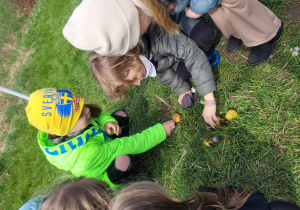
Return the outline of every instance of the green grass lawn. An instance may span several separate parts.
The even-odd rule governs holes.
[[[174,197],[185,198],[199,186],[232,185],[243,187],[249,186],[251,190],[262,192],[268,200],[285,200],[300,204],[300,161],[299,94],[300,76],[299,72],[300,56],[293,57],[289,49],[300,45],[299,25],[292,24],[291,18],[284,8],[291,0],[262,1],[285,22],[284,30],[271,59],[261,65],[253,67],[245,63],[244,56],[250,51],[244,48],[231,56],[223,51],[227,41],[223,36],[215,48],[221,52],[222,62],[214,72],[218,89],[215,94],[218,99],[217,114],[224,115],[230,107],[238,111],[238,118],[228,124],[223,124],[212,132],[205,131],[206,124],[202,117],[203,106],[199,103],[187,110],[182,110],[177,101],[177,94],[154,78],[146,79],[140,87],[134,87],[122,102],[114,103],[105,99],[101,89],[93,78],[87,60],[88,52],[79,51],[70,45],[63,37],[62,30],[73,10],[80,1],[69,0],[63,1],[54,0],[50,1],[40,0],[32,12],[25,25],[29,32],[22,37],[21,25],[25,17],[14,15],[7,5],[1,3],[1,29],[0,33],[1,45],[9,41],[7,31],[16,33],[18,43],[16,52],[7,56],[12,59],[8,64],[13,65],[14,60],[25,59],[19,54],[31,54],[15,73],[12,88],[27,94],[44,87],[53,87],[72,90],[85,99],[87,103],[97,103],[106,111],[111,112],[117,109],[123,109],[129,113],[131,121],[131,134],[135,134],[151,126],[171,119],[172,113],[179,112],[182,116],[182,120],[177,126],[173,134],[165,141],[148,152],[133,157],[141,172],[154,176]],[[12,103],[6,111],[6,125],[13,127],[13,132],[1,137],[0,142],[5,143],[5,150],[1,151],[0,170],[0,209],[17,209],[37,191],[45,189],[60,177],[69,173],[60,171],[48,163],[44,155],[40,150],[36,138],[37,130],[28,123],[25,113],[26,101],[10,96],[2,96]],[[204,146],[203,139],[212,139],[214,135],[220,140],[215,147]],[[1,85],[7,83],[9,70],[1,70]],[[157,94],[170,104],[171,108],[161,102],[156,96]],[[5,14],[11,14],[8,19],[3,18]]]

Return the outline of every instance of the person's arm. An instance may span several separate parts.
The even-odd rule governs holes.
[[[171,121],[164,122],[163,124],[156,124],[156,125],[144,130],[140,133],[135,134],[128,137],[117,138],[112,141],[105,144],[103,146],[109,153],[116,157],[121,155],[130,154],[137,154],[145,152],[152,148],[166,139],[166,136],[171,134],[175,127],[175,123],[172,119]]]
[[[197,14],[192,11],[190,7],[186,7],[185,9],[185,13],[187,17],[195,19],[200,17],[204,14]]]
[[[177,35],[164,34],[160,39],[158,43],[154,49],[158,55],[169,55],[172,59],[176,59],[184,63],[188,70],[191,74],[194,82],[200,94],[205,97],[205,100],[214,100],[213,92],[216,90],[216,86],[210,64],[205,54],[196,44],[196,43],[181,32]],[[217,121],[216,114],[216,106],[210,107],[205,106],[203,113],[204,120],[208,123],[213,127],[216,125],[213,120]],[[164,62],[160,63],[162,61],[159,61],[160,66],[157,67],[163,67]],[[177,94],[179,95],[188,91],[187,90]],[[177,80],[168,80],[174,83]]]
[[[128,137],[117,138],[112,141],[103,143],[96,141],[90,141],[86,146],[81,152],[79,160],[86,163],[85,167],[89,170],[99,170],[96,168],[106,168],[105,164],[109,165],[116,157],[123,155],[137,154],[145,152],[160,143],[166,139],[166,130],[162,124],[157,124],[145,130],[140,133],[135,134]],[[173,121],[174,126],[175,128],[175,122]],[[97,136],[93,137],[96,138]]]
[[[209,124],[214,128],[216,125],[216,123],[215,122],[219,121],[218,120],[215,114],[216,112],[216,107],[215,103],[214,105],[205,105],[202,115],[205,121]],[[205,101],[209,101],[213,102],[215,100],[213,92],[209,93],[204,96]]]
[[[203,96],[207,94],[216,90],[216,85],[214,79],[213,73],[209,62],[207,58],[205,53],[201,50],[193,40],[189,38],[180,31],[178,35],[173,35],[165,33],[156,41],[157,43],[151,49],[155,55],[166,56],[157,62],[157,71],[162,74],[166,74],[170,71],[165,70],[171,65],[169,63],[173,61],[174,62],[180,61],[184,63],[186,67],[191,74],[194,82],[200,94]],[[181,80],[174,76],[167,81],[170,83],[175,83]],[[187,91],[189,91],[185,90],[178,94],[179,95]],[[176,74],[179,77],[174,70],[172,74]],[[165,79],[168,75],[164,75]]]
[[[180,77],[171,67],[171,63],[168,57],[166,57],[158,61],[157,72],[157,78],[166,85],[172,88],[177,95],[181,95],[181,94],[185,93],[191,89],[191,87],[188,82],[187,82]]]

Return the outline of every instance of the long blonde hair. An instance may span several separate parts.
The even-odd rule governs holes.
[[[193,210],[212,209],[221,210],[230,208],[231,209],[240,209],[247,200],[251,193],[250,194],[247,187],[243,192],[239,192],[236,190],[231,193],[227,187],[223,187],[218,189],[218,195],[210,192],[202,192],[196,191],[193,196],[183,201],[171,197],[171,196],[168,192],[158,185],[152,182],[141,182],[139,183],[135,183],[127,187],[118,195],[111,201],[110,206],[110,210],[138,210],[142,209],[153,210]]]
[[[90,53],[89,58],[91,65],[91,69],[94,77],[102,88],[104,92],[109,98],[109,99],[114,101],[123,99],[124,95],[130,88],[134,80],[124,80],[132,70],[137,74],[142,64],[138,56],[142,54],[142,49],[139,45],[128,52],[124,55],[100,55],[95,52]]]
[[[157,24],[161,26],[169,33],[173,34],[178,33],[179,29],[179,25],[173,21],[170,17],[169,13],[168,6],[166,6],[158,0],[138,0],[142,3],[150,10]]]
[[[112,191],[107,184],[99,180],[94,179],[80,178],[74,178],[66,181],[55,187],[43,203],[40,210],[90,210],[95,209],[108,210],[110,200],[114,197]]]

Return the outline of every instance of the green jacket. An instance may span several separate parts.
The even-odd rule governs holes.
[[[130,137],[117,138],[113,140],[109,137],[104,128],[104,125],[109,122],[117,123],[116,118],[111,117],[109,113],[102,112],[100,116],[91,120],[92,127],[76,137],[70,140],[57,145],[51,142],[47,138],[47,133],[42,131],[38,131],[38,141],[41,148],[49,162],[58,168],[64,170],[69,171],[77,177],[82,176],[89,178],[95,178],[106,182],[110,187],[114,188],[118,186],[110,182],[106,171],[108,167],[116,157],[123,155],[136,154],[142,153],[152,148],[166,139],[166,133],[164,127],[160,124],[158,124]]]

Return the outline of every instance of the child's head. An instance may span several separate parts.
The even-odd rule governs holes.
[[[89,55],[89,59],[91,63],[91,67],[94,78],[96,79],[104,91],[106,95],[110,97],[110,99],[115,100],[119,100],[123,98],[126,92],[130,89],[131,85],[140,85],[141,80],[143,79],[146,73],[146,70],[142,62],[138,56],[142,54],[142,50],[140,46],[137,47],[130,51],[124,55],[114,55],[106,56],[100,55],[94,52]]]
[[[105,210],[108,209],[109,202],[113,197],[112,191],[107,184],[99,180],[93,179],[80,178],[71,179],[66,181],[55,187],[55,189],[48,195],[46,199],[43,203],[40,209],[43,210],[70,210],[93,209],[101,209]]]
[[[91,119],[95,115],[91,112],[91,108],[94,109],[94,106],[84,105],[84,99],[78,96],[70,91],[66,90],[58,90],[54,88],[47,88],[38,90],[31,94],[29,100],[28,104],[26,108],[26,112],[29,123],[38,129],[45,132],[56,135],[60,136],[64,136],[69,133],[74,132],[80,130],[84,128],[90,123]]]
[[[251,193],[249,193],[247,188],[241,192],[236,191],[232,192],[226,187],[219,188],[216,193],[206,192],[202,192],[196,191],[194,195],[187,199],[182,201],[178,199],[173,197],[164,189],[160,186],[152,182],[138,182],[130,185],[120,192],[111,202],[110,206],[110,210],[117,210],[121,209],[134,210],[145,209],[168,210],[184,210],[188,209],[192,210],[205,209],[240,209],[242,205],[246,202]]]
[[[87,1],[82,1],[73,13],[63,30],[64,37],[74,46],[80,49],[90,51],[95,51],[100,54],[104,55],[119,54],[123,54],[135,47],[138,43],[140,37],[148,28],[150,23],[155,20],[160,25],[167,31],[173,33],[178,32],[180,26],[170,19],[168,8],[159,0],[116,0],[112,1],[102,0],[91,0]]]
[[[164,210],[165,209],[174,209],[168,206],[172,206],[172,203],[175,203],[171,195],[160,186],[153,182],[140,182],[131,184],[123,190],[111,201],[110,205],[110,209],[113,210],[126,209],[130,210],[149,209],[160,209],[159,206],[165,206]]]

